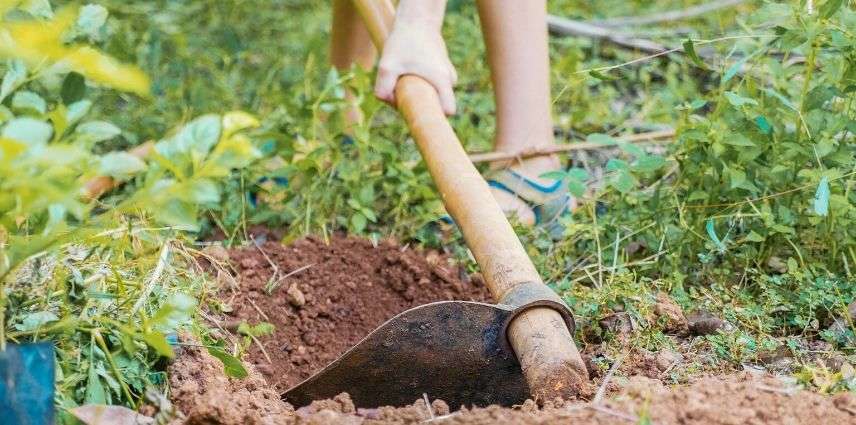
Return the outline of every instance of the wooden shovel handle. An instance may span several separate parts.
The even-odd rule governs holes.
[[[499,301],[518,285],[543,282],[485,181],[468,157],[442,110],[436,88],[418,76],[408,75],[399,79],[395,91],[397,107],[403,115],[420,150],[448,211],[462,232],[482,271],[487,285],[495,300]],[[522,313],[509,325],[508,336],[520,362],[534,396],[544,398],[578,396],[585,369],[569,331],[558,312],[548,308],[533,308]],[[389,0],[354,0],[356,8],[362,16],[376,46],[380,51],[392,27],[394,9]]]

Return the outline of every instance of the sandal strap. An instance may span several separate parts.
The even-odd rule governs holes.
[[[551,222],[568,212],[568,204],[571,198],[568,192],[563,189],[562,180],[557,180],[548,185],[544,185],[510,169],[503,169],[490,174],[487,181],[490,186],[509,193],[517,197],[528,204],[536,216],[536,224]]]

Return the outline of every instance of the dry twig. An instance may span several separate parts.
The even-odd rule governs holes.
[[[616,45],[627,48],[653,54],[663,53],[669,51],[669,47],[660,44],[651,40],[637,37],[633,34],[616,31],[615,29],[603,27],[552,15],[547,17],[548,28],[551,34],[562,36],[569,36],[584,37],[609,42]]]
[[[683,20],[706,14],[721,9],[738,5],[745,2],[745,0],[723,0],[702,4],[684,9],[660,12],[648,15],[611,18],[603,20],[589,21],[590,24],[602,27],[613,28],[631,26],[639,26]]]
[[[597,404],[601,402],[605,395],[607,386],[614,374],[623,362],[624,358],[625,357],[621,357],[612,365],[605,376],[594,397],[592,401],[593,404]]]
[[[643,133],[635,134],[617,138],[615,143],[578,142],[580,143],[562,144],[525,150],[518,152],[488,152],[476,153],[469,155],[470,160],[474,163],[499,161],[549,155],[566,152],[586,150],[594,150],[612,146],[621,143],[650,143],[658,141],[665,141],[674,137],[675,133],[675,129],[667,129]]]

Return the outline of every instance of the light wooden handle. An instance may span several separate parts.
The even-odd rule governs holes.
[[[436,89],[422,78],[409,75],[399,79],[395,89],[397,107],[404,117],[438,188],[445,206],[461,230],[481,269],[488,287],[495,300],[499,301],[511,289],[518,284],[529,282],[541,282],[540,277],[500,207],[493,197],[487,184],[471,162],[441,109]],[[375,45],[382,51],[383,45],[391,30],[395,11],[390,0],[355,0],[355,6],[362,17]]]
[[[443,113],[435,88],[420,77],[404,75],[396,85],[396,98],[399,110],[403,115],[419,148],[437,187],[446,208],[462,232],[481,269],[488,287],[496,301],[502,300],[507,292],[519,284],[531,282],[542,282],[540,277],[501,208],[493,196],[488,185],[468,157]]]
[[[438,188],[445,206],[461,230],[483,273],[487,285],[495,300],[502,300],[515,286],[527,283],[544,284],[485,181],[469,159],[443,112],[436,89],[422,78],[410,74],[399,79],[395,91],[397,107],[404,117]],[[520,362],[533,396],[548,401],[557,396],[568,398],[578,396],[587,372],[568,329],[559,313],[549,308],[540,307],[527,310],[518,315],[509,325],[508,338]],[[394,17],[394,9],[389,0],[353,0],[379,51],[390,32]]]

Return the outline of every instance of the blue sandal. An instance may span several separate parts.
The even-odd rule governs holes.
[[[559,219],[570,213],[570,204],[572,197],[564,186],[562,180],[556,180],[552,184],[545,186],[510,169],[502,169],[490,173],[487,178],[487,182],[490,187],[509,193],[524,202],[533,211],[535,218],[535,225],[546,229],[553,239],[559,239],[563,236],[564,228]],[[447,224],[454,225],[454,222],[450,216],[445,215],[438,220]]]
[[[489,186],[508,193],[516,197],[528,205],[532,210],[535,216],[535,225],[547,229],[551,236],[556,239],[561,238],[565,227],[560,222],[560,218],[570,213],[570,205],[572,197],[561,180],[555,180],[552,184],[544,185],[510,169],[503,169],[490,173],[487,180]]]

